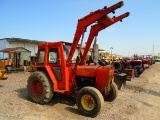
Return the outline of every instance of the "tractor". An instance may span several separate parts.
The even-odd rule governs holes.
[[[125,64],[123,60],[115,60],[117,61],[113,61],[111,64],[113,67],[114,65],[115,71],[115,76],[114,81],[117,85],[119,90],[123,87],[121,86],[126,86],[126,81],[130,81],[134,79],[134,69],[130,68],[125,68],[125,65],[123,64]]]
[[[140,76],[143,72],[145,70],[144,63],[140,58],[139,60],[139,56],[136,54],[134,54],[131,58],[130,60],[129,58],[125,60],[125,64],[124,65],[126,69],[133,69],[134,71],[134,77],[140,77]]]
[[[150,65],[155,64],[155,60],[153,56],[151,55],[141,55],[140,58],[143,62],[145,64],[145,68],[149,68]]]
[[[54,93],[58,93],[70,96],[75,98],[78,109],[82,114],[86,116],[93,117],[97,116],[100,112],[103,106],[105,100],[111,101],[115,100],[118,94],[118,89],[114,82],[114,69],[112,66],[90,65],[86,64],[85,58],[89,50],[93,40],[95,36],[96,28],[94,28],[95,24],[98,28],[103,29],[111,25],[118,21],[129,15],[129,12],[119,17],[109,18],[108,14],[112,12],[113,14],[116,9],[120,8],[125,4],[121,1],[116,4],[109,7],[105,7],[92,12],[84,17],[78,20],[77,28],[72,43],[62,41],[56,42],[47,42],[42,44],[38,44],[38,50],[37,54],[36,65],[33,65],[32,74],[28,77],[27,86],[27,90],[32,101],[36,103],[43,104],[50,102],[54,95]],[[90,34],[86,43],[86,46],[82,53],[82,45],[84,37],[84,34],[88,26],[92,25],[91,29]],[[81,44],[78,44],[81,38]]]

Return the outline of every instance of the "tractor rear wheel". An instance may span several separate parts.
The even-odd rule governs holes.
[[[29,94],[31,98],[35,103],[44,104],[49,102],[53,97],[53,90],[51,82],[48,77],[45,73],[40,71],[37,71],[30,75],[29,79],[28,77],[27,85],[27,89]]]
[[[110,101],[110,102],[116,99],[118,95],[118,87],[117,86],[113,81],[110,87],[111,87],[111,88],[108,95],[106,96],[104,96],[104,100],[106,101]]]
[[[78,108],[78,109],[82,114],[86,116],[93,117],[97,116],[99,114],[102,107],[104,103],[104,99],[101,93],[100,92],[100,91],[93,87],[85,87],[83,88],[79,91],[77,96],[76,101]]]

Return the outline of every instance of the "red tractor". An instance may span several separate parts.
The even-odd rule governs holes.
[[[151,55],[143,55],[142,54],[141,59],[144,63],[144,64],[148,65],[148,67],[153,64],[155,64],[155,61],[153,56]]]
[[[125,68],[129,69],[133,69],[134,71],[134,76],[136,77],[140,77],[140,76],[143,72],[145,70],[144,63],[137,54],[133,54],[135,55],[131,56],[131,59],[126,59],[125,64]]]
[[[113,67],[114,65],[115,71],[115,76],[114,81],[117,85],[119,90],[120,89],[122,88],[122,85],[125,86],[126,86],[126,81],[132,81],[130,80],[134,79],[134,69],[130,68],[125,68],[125,61],[121,60],[115,60],[117,61],[113,61],[111,64]]]
[[[92,42],[95,34],[92,34],[92,31],[90,31],[91,37],[88,38],[84,52],[81,51],[81,47],[78,43],[81,37],[83,42],[84,34],[88,26],[94,23],[103,29],[117,22],[115,19],[121,20],[129,15],[129,13],[124,14],[123,16],[119,17],[110,18],[107,14],[114,12],[118,8],[122,7],[124,3],[122,1],[110,7],[104,7],[103,9],[99,9],[82,18],[78,20],[77,29],[72,43],[64,42],[63,41],[59,42],[47,42],[43,44],[38,44],[37,60],[36,65],[32,66],[33,73],[29,77],[27,83],[27,89],[30,97],[35,103],[44,104],[49,102],[53,97],[54,93],[59,93],[71,96],[76,98],[76,103],[79,111],[84,115],[92,117],[97,116],[100,112],[100,111],[103,106],[105,100],[111,101],[115,100],[118,94],[118,89],[114,82],[114,69],[112,66],[88,65],[86,64],[85,59]],[[93,28],[94,32],[97,30]]]

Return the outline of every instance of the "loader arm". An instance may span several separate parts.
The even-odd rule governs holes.
[[[123,6],[125,4],[123,3],[125,2],[122,1],[118,2],[118,3],[107,8],[107,7],[102,8],[104,9],[99,9],[82,18],[78,20],[77,28],[75,33],[71,48],[69,54],[67,61],[67,63],[68,65],[71,61],[75,51],[77,47],[79,41],[81,37],[84,33],[87,27],[93,23],[97,21],[101,18],[112,12],[114,13],[114,9],[115,10]]]
[[[91,45],[93,40],[96,35],[97,37],[98,32],[115,23],[119,21],[122,21],[122,19],[129,16],[129,12],[126,13],[121,15],[117,17],[111,18],[107,15],[103,18],[98,21],[98,23],[92,26],[91,25],[90,33],[88,39],[86,43],[86,46],[84,50],[83,54],[81,58],[81,64],[83,65],[85,62],[84,61]]]

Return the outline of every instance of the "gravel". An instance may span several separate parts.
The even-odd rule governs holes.
[[[101,112],[97,117],[93,118],[86,117],[82,115],[78,112],[77,107],[75,104],[75,99],[65,96],[56,94],[52,101],[48,104],[44,105],[40,105],[32,102],[27,92],[26,87],[27,79],[31,73],[26,72],[10,73],[7,80],[0,81],[0,120],[65,120],[83,120],[81,119],[88,120],[126,120],[159,120],[160,118],[160,79],[159,81],[160,75],[160,63],[156,63],[145,70],[143,74],[139,78],[135,78],[131,81],[127,81],[126,87],[119,91],[118,97],[115,101],[111,102],[105,102],[104,106]]]

